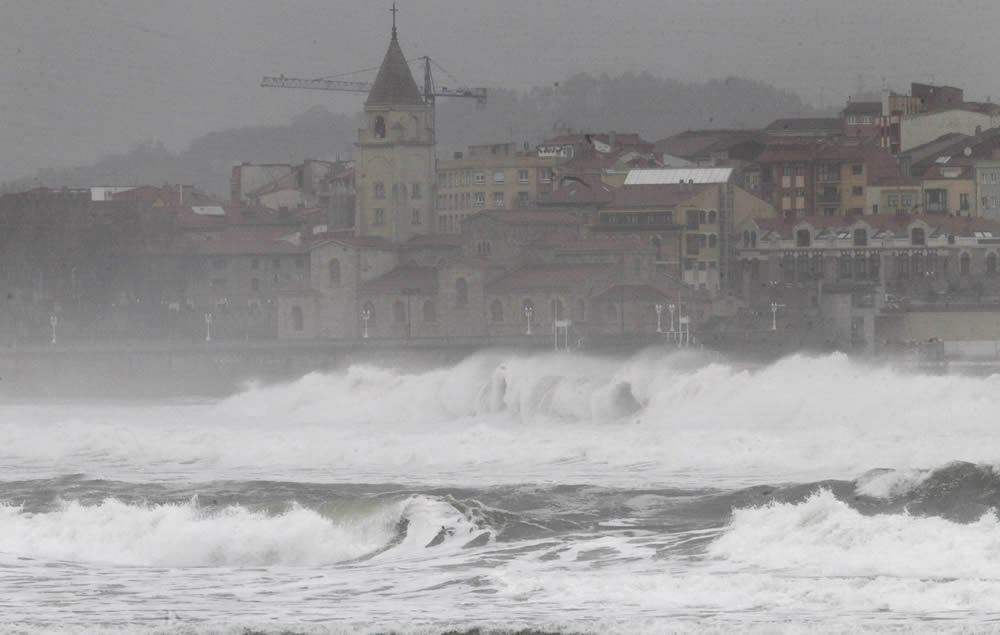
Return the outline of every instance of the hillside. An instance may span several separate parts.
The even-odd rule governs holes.
[[[511,141],[538,143],[557,127],[600,131],[613,130],[635,132],[652,141],[687,129],[704,128],[760,127],[779,117],[829,115],[802,103],[798,95],[749,79],[729,78],[697,83],[658,78],[647,73],[614,76],[579,74],[555,85],[521,92],[499,89],[491,90],[488,108],[479,111],[467,100],[443,100],[438,106],[437,124],[440,154],[445,155],[471,144]],[[226,198],[231,165],[242,162],[296,163],[306,158],[331,159],[351,157],[356,130],[361,126],[360,115],[333,113],[317,105],[286,124],[235,128],[213,132],[195,139],[185,151],[174,155],[156,140],[145,143],[124,154],[110,155],[93,164],[65,170],[40,169],[37,178],[5,184],[4,191],[21,190],[40,184],[52,187],[102,184],[187,183]]]

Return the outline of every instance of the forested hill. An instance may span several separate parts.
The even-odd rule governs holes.
[[[470,99],[439,100],[437,117],[439,149],[442,156],[470,144],[512,141],[538,143],[557,127],[602,131],[637,132],[651,142],[686,129],[760,127],[777,118],[831,115],[803,104],[799,96],[763,83],[736,77],[697,83],[658,78],[647,73],[614,76],[579,74],[559,84],[520,92],[491,88],[487,109],[478,110]],[[125,154],[107,156],[94,164],[66,170],[39,170],[38,178],[5,185],[9,191],[41,184],[52,187],[102,184],[189,183],[223,197],[227,196],[231,165],[242,162],[296,163],[306,158],[328,159],[351,158],[357,129],[362,125],[360,116],[335,113],[316,105],[287,124],[236,128],[213,132],[195,139],[187,150],[175,155],[153,140]]]

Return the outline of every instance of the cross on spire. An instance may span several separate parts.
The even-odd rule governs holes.
[[[392,21],[392,36],[395,40],[397,31],[396,28],[396,14],[398,11],[394,2],[390,10],[393,14]]]

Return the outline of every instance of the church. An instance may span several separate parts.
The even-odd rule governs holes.
[[[300,287],[283,292],[278,301],[278,334],[283,339],[324,340],[378,340],[406,344],[445,342],[519,343],[560,341],[566,347],[581,346],[601,338],[646,335],[673,330],[673,319],[694,311],[699,298],[658,262],[658,247],[646,236],[592,231],[597,219],[580,208],[549,205],[508,210],[485,209],[463,221],[460,233],[436,234],[435,205],[437,200],[434,105],[421,93],[399,44],[394,23],[389,46],[364,105],[365,128],[358,132],[355,155],[356,207],[354,227],[303,237],[309,256],[309,275]]]

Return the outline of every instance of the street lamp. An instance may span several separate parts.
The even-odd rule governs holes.
[[[772,324],[771,331],[777,331],[776,320],[776,314],[779,308],[782,308],[786,305],[773,302],[771,303],[772,317]]]
[[[213,319],[212,313],[204,313],[204,319],[206,327],[206,332],[205,341],[210,343],[211,339],[211,326]]]
[[[55,314],[51,314],[49,320],[51,328],[51,344],[54,345],[57,343],[56,333],[56,329],[58,322],[58,318]]]
[[[362,337],[366,339],[369,337],[368,328],[368,323],[371,317],[371,310],[367,307],[362,310],[361,315],[362,320],[363,324],[363,330]]]
[[[534,312],[534,308],[530,305],[526,305],[524,308],[524,313],[527,320],[527,326],[526,335],[532,335],[531,324],[532,326],[532,317]]]
[[[664,307],[662,303],[656,303],[655,308],[657,319],[657,324],[656,333],[662,333],[661,316]]]

